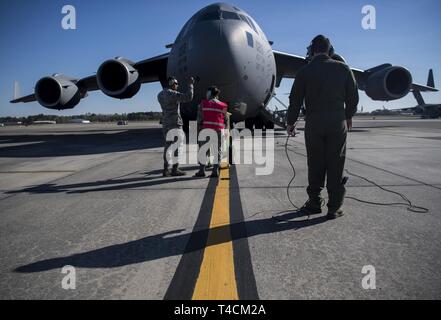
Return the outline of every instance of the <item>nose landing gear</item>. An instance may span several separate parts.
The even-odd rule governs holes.
[[[264,117],[259,115],[255,117],[246,119],[245,122],[245,128],[246,128],[252,131],[254,129],[259,129],[263,130],[270,129],[274,129],[274,124],[275,123],[270,120],[265,119]]]

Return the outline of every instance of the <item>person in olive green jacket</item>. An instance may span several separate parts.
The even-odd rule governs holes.
[[[287,128],[288,134],[293,135],[295,131],[295,126],[301,107],[304,102],[306,111],[305,124],[305,141],[307,153],[308,175],[308,184],[307,191],[309,199],[301,209],[309,214],[322,213],[321,208],[324,203],[321,193],[326,177],[329,200],[327,204],[328,210],[328,219],[334,219],[344,214],[342,209],[345,193],[345,188],[343,180],[343,174],[345,162],[347,131],[352,128],[352,118],[356,112],[359,99],[357,85],[353,74],[349,67],[343,62],[331,59],[329,55],[332,47],[328,38],[320,35],[312,40],[310,48],[313,56],[309,64],[300,69],[297,74],[291,92],[288,111]]]

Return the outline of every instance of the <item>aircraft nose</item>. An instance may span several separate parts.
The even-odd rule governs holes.
[[[231,46],[231,40],[229,34],[225,33],[220,21],[204,23],[199,27],[195,29],[192,35],[188,40],[188,47],[191,59],[189,62],[189,71],[200,78],[200,84],[208,86],[212,85],[216,85],[220,87],[231,86],[237,80],[235,56]]]

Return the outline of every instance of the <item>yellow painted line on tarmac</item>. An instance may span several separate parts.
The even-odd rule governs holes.
[[[230,229],[229,194],[229,168],[227,167],[220,171],[220,178],[215,191],[215,195],[207,243],[204,253],[203,259],[193,295],[192,300],[238,300],[238,296],[234,265],[233,248]]]

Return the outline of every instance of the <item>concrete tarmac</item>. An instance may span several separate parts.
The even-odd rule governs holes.
[[[287,200],[286,187],[293,174],[285,155],[285,131],[275,131],[275,167],[272,175],[255,176],[255,165],[237,165],[229,169],[227,209],[212,204],[221,194],[213,179],[196,179],[191,176],[199,169],[194,165],[182,165],[187,177],[162,178],[162,131],[157,123],[138,123],[121,126],[114,124],[96,124],[50,125],[0,128],[0,299],[189,299],[209,247],[213,246],[212,255],[218,245],[233,243],[226,250],[234,250],[232,271],[239,298],[282,299],[441,299],[441,120],[383,120],[357,119],[348,139],[347,169],[352,173],[363,176],[386,188],[403,194],[416,205],[428,208],[428,213],[410,212],[402,205],[379,206],[346,199],[344,217],[331,221],[325,219],[326,212],[309,217],[298,215]],[[289,153],[298,173],[289,194],[299,207],[306,201],[307,172],[303,131],[289,142]],[[404,202],[398,195],[389,193],[362,179],[349,175],[347,195],[364,200],[385,203]],[[62,267],[72,265],[76,272],[76,288],[68,290],[62,288],[63,277]],[[375,267],[375,289],[363,289],[363,266]],[[222,224],[217,235],[211,216],[216,210],[230,214],[228,225]],[[271,219],[277,214],[284,222]]]

